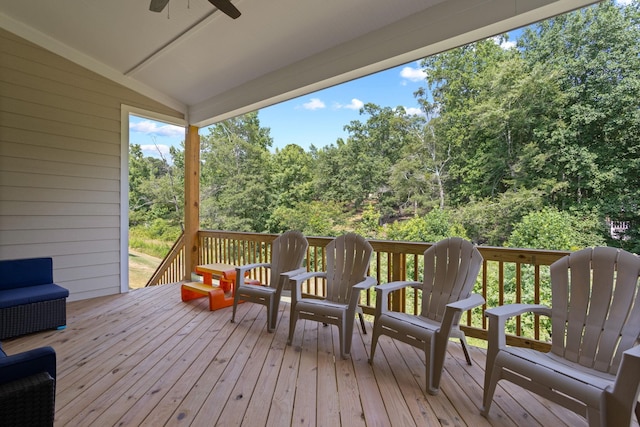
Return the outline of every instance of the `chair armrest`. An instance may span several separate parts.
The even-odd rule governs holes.
[[[281,273],[281,276],[285,276],[290,280],[295,276],[302,274],[306,272],[306,267],[301,267],[297,269]]]
[[[271,263],[255,263],[251,264],[247,264],[242,266],[236,267],[236,273],[237,277],[244,276],[245,273],[253,269],[263,267],[271,267]]]
[[[354,309],[359,304],[360,300],[360,291],[368,289],[372,287],[377,283],[376,279],[370,276],[366,276],[363,281],[360,282],[353,286],[351,291],[349,305],[350,309]]]
[[[52,378],[56,379],[56,355],[53,348],[48,346],[30,350],[20,353],[0,358],[0,383],[5,383],[30,376],[42,372],[48,372]]]
[[[353,289],[357,289],[359,291],[368,289],[376,285],[377,281],[376,279],[370,276],[366,276],[364,280],[353,286]]]
[[[446,332],[447,338],[454,324],[458,322],[460,318],[459,314],[463,312],[479,306],[485,303],[484,299],[481,295],[473,293],[468,297],[448,304],[446,306],[440,330]]]
[[[485,310],[485,316],[491,320],[491,318],[497,318],[505,321],[511,317],[517,316],[529,312],[542,315],[551,316],[551,309],[547,306],[536,304],[509,304]]]
[[[389,293],[408,287],[422,286],[422,282],[412,281],[396,281],[375,286],[376,294],[376,317],[382,313],[388,311],[388,297]]]
[[[617,373],[612,392],[606,394],[607,404],[607,411],[613,411],[613,413],[628,414],[633,414],[634,408],[637,416],[639,411],[640,403],[637,403],[640,392],[640,345],[637,345],[623,352],[622,360]]]
[[[453,309],[457,311],[466,311],[472,309],[481,305],[485,303],[485,299],[481,295],[477,294],[472,294],[468,297],[451,303],[447,305],[447,308]]]
[[[301,287],[303,282],[312,278],[317,277],[326,277],[326,272],[306,272],[289,278],[292,284],[291,288],[292,292],[291,293],[292,301],[295,305],[295,302],[302,299]]]
[[[488,340],[487,355],[487,366],[492,365],[498,352],[502,349],[506,347],[506,335],[505,326],[506,322],[509,318],[530,312],[551,317],[551,309],[543,305],[535,304],[508,304],[506,305],[492,308],[485,311],[485,315],[489,321],[487,342]],[[486,376],[490,377],[490,370],[488,367]]]
[[[270,268],[272,263],[251,263],[253,264],[248,264],[236,267],[236,279],[237,287],[242,286],[245,281],[245,275],[251,270],[262,267]]]

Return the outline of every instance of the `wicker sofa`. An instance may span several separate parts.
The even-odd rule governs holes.
[[[21,353],[9,356],[4,352],[0,343],[0,424],[8,426],[52,426],[54,422],[55,404],[56,355],[54,349],[50,347],[41,347]]]
[[[0,339],[4,339],[48,329],[60,328],[66,326],[66,299],[69,295],[69,291],[53,282],[53,265],[52,258],[32,258],[28,259],[8,260],[0,260]]]

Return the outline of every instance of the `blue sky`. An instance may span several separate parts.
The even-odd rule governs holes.
[[[307,150],[312,144],[319,148],[335,143],[338,138],[348,136],[342,128],[354,120],[367,120],[359,114],[360,108],[367,103],[373,103],[383,107],[392,107],[403,106],[408,112],[418,114],[420,110],[413,93],[426,85],[425,77],[418,62],[413,62],[317,92],[274,105],[259,111],[259,117],[261,126],[270,128],[270,134],[273,140],[272,152],[293,142]],[[145,155],[159,158],[159,151],[168,157],[168,146],[177,145],[184,139],[184,132],[182,128],[133,116],[130,122],[130,142],[140,145]],[[205,128],[200,130],[201,135],[207,135],[209,131]]]

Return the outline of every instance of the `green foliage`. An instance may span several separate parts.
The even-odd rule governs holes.
[[[438,210],[434,210],[421,217],[415,217],[405,221],[388,224],[385,229],[386,239],[391,240],[396,240],[420,242],[436,242],[445,238],[456,236],[466,238],[466,232],[461,224],[454,221],[449,212]]]
[[[361,220],[357,223],[355,231],[359,234],[367,238],[375,238],[379,234],[380,230],[380,220],[381,216],[374,206],[373,203],[369,203],[362,212],[362,216]]]
[[[131,226],[148,224],[158,219],[164,220],[175,226],[180,226],[183,220],[184,188],[183,181],[175,176],[182,176],[183,172],[174,165],[169,164],[165,158],[144,157],[139,145],[134,144],[130,146],[129,165],[129,221]],[[178,153],[174,149],[173,154]]]
[[[522,190],[517,192],[507,191],[493,198],[488,198],[477,201],[471,201],[455,210],[455,216],[467,231],[469,238],[478,244],[501,246],[509,238],[514,224],[520,221],[522,217],[530,212],[542,209],[544,202],[542,194],[534,190]]]
[[[584,248],[584,233],[593,237],[589,239],[592,244],[604,244],[593,230],[589,230],[579,224],[586,221],[576,221],[576,216],[566,212],[561,212],[553,208],[545,208],[545,209],[527,214],[520,222],[515,225],[506,246],[518,248],[530,248],[560,250],[578,250]]]
[[[156,219],[147,226],[134,226],[129,228],[129,247],[147,254],[160,258],[164,258],[180,235],[182,231],[179,227],[169,225],[166,220]]]
[[[270,228],[276,233],[281,233],[290,229],[298,230],[307,235],[320,236],[334,236],[338,235],[338,230],[344,223],[344,215],[342,211],[342,207],[338,204],[333,202],[327,202],[314,201],[310,202],[302,202],[291,208],[281,206],[275,209],[271,216],[271,223]]]
[[[270,155],[267,149],[272,143],[269,133],[269,129],[261,127],[256,113],[249,114],[222,122],[211,127],[209,135],[201,137],[201,158],[203,162],[201,169],[201,222],[203,227],[208,228],[241,231],[266,231],[272,194],[270,184],[271,178]]]

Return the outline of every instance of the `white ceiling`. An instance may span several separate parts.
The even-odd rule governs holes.
[[[237,20],[229,18],[205,0],[170,0],[168,8],[160,14],[149,11],[149,0],[0,0],[0,26],[12,32],[186,114],[190,124],[202,126],[423,57],[446,49],[503,32],[592,3],[591,0],[232,0],[242,14]]]

